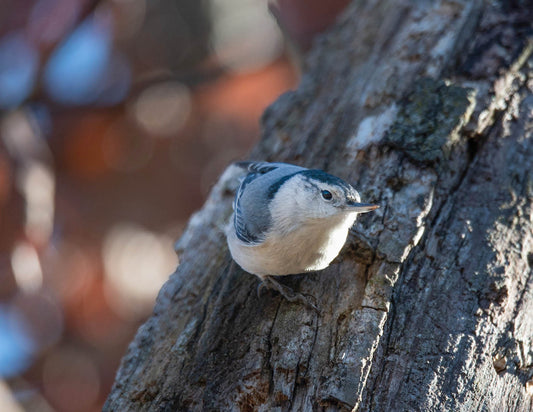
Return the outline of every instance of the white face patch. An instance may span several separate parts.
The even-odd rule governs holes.
[[[280,187],[270,205],[273,226],[277,226],[278,229],[285,233],[295,227],[306,222],[323,219],[330,218],[337,215],[340,217],[346,214],[346,197],[345,192],[342,187],[311,179],[296,175]],[[323,192],[327,192],[331,195],[331,199],[324,198]]]

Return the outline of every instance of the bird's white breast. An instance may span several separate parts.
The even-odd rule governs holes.
[[[227,234],[230,251],[235,261],[245,270],[260,277],[271,275],[286,275],[302,273],[326,268],[339,253],[346,240],[349,228],[353,225],[357,213],[346,213],[326,220],[319,219],[312,221],[307,221],[305,225],[294,225],[291,230],[280,235],[269,234],[263,243],[256,245],[250,245],[240,241],[230,227]]]

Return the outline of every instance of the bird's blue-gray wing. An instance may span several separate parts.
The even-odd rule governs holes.
[[[284,166],[290,166],[295,167],[297,166],[290,165],[283,163],[274,163],[257,161],[243,161],[235,163],[236,165],[247,169],[249,173],[253,173],[264,174]]]
[[[241,162],[237,165],[248,168],[249,173],[242,181],[235,197],[233,205],[234,213],[234,225],[237,237],[242,241],[250,245],[259,244],[264,241],[265,235],[271,226],[271,216],[269,208],[270,201],[274,193],[287,178],[300,171],[306,169],[300,167],[283,163],[253,162]]]
[[[242,181],[234,199],[233,205],[234,213],[234,225],[237,237],[242,241],[249,244],[256,244],[261,242],[260,234],[251,232],[248,228],[249,225],[246,224],[246,217],[245,210],[242,205],[242,199],[246,186],[255,179],[257,178],[257,173],[249,173]]]

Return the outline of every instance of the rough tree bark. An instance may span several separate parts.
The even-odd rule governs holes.
[[[519,2],[370,0],[353,2],[333,29],[319,39],[306,60],[306,71],[297,90],[282,95],[266,112],[263,119],[264,136],[251,158],[288,161],[329,171],[350,181],[361,191],[363,200],[383,205],[377,212],[359,218],[342,253],[326,271],[289,278],[284,283],[316,298],[322,310],[320,315],[299,304],[291,304],[273,292],[259,298],[256,293],[257,279],[232,264],[223,233],[239,171],[231,166],[214,188],[203,209],[194,216],[177,246],[181,264],[160,292],[152,317],[142,326],[124,358],[104,411],[146,410],[253,410],[472,411],[533,410],[533,70],[532,9],[530,1]]]

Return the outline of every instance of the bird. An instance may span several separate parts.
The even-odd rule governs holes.
[[[323,270],[335,259],[346,241],[349,229],[353,226],[358,214],[372,211],[378,208],[376,204],[362,203],[359,193],[348,183],[342,179],[318,169],[310,169],[286,163],[252,162],[236,162],[237,166],[247,169],[247,174],[242,180],[233,200],[233,212],[226,230],[227,243],[233,260],[245,271],[258,277],[262,282],[260,286],[276,290],[288,300],[310,303],[304,296],[281,284],[274,276],[279,277]]]

